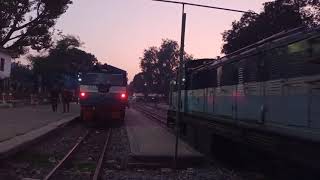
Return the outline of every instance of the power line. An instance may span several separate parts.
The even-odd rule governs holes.
[[[229,11],[241,13],[250,13],[257,14],[257,13],[250,11],[248,11],[233,9],[220,7],[212,6],[198,4],[183,2],[174,1],[166,0],[152,0],[154,1],[163,2],[177,4],[192,6],[207,8],[215,9],[220,10]]]

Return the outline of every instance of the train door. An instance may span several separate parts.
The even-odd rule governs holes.
[[[238,96],[238,85],[239,81],[238,72],[238,62],[235,63],[233,63],[231,67],[232,67],[232,78],[231,76],[232,82],[230,82],[230,83],[232,87],[232,92],[231,96],[232,104],[231,108],[232,110],[232,119],[234,120],[238,120],[238,107],[237,102],[239,97]]]
[[[308,93],[309,89],[307,84],[305,84],[303,78],[295,78],[293,79],[285,80],[283,86],[283,96],[284,102],[287,105],[283,107],[283,113],[285,113],[285,117],[287,120],[287,125],[296,126],[300,126],[307,127],[308,125],[308,112],[309,100]]]
[[[195,110],[198,112],[204,112],[205,104],[205,89],[199,89],[195,90],[195,99],[196,97],[195,104],[196,102],[195,106]]]
[[[208,88],[206,94],[206,113],[211,114],[215,113],[214,112],[214,101],[215,89],[213,88]]]
[[[216,89],[214,108],[215,110],[215,114],[219,116],[228,115],[228,111],[231,115],[231,108],[228,108],[228,105],[226,105],[224,100],[225,98],[225,94],[222,85],[221,80],[222,82],[222,66],[221,66],[217,68],[217,73],[218,87]]]
[[[192,112],[196,111],[196,104],[197,106],[196,97],[196,93],[195,93],[198,86],[197,75],[196,73],[192,73],[190,76],[190,82],[191,82],[189,87],[188,94],[188,111],[192,113]]]
[[[235,63],[227,63],[229,64],[225,64],[221,67],[217,67],[218,84],[219,86],[216,91],[214,110],[217,115],[226,117],[232,119],[236,119],[236,102],[235,97],[238,81],[238,77],[237,68]]]
[[[213,114],[214,106],[214,87],[216,87],[216,70],[214,69],[206,69],[202,71],[201,76],[201,88],[204,89],[204,112],[207,114]]]

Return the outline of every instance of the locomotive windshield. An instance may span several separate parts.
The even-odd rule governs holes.
[[[124,79],[122,74],[114,74],[96,73],[89,73],[85,75],[84,76],[81,84],[94,85],[99,85],[101,84],[115,86],[124,86]]]

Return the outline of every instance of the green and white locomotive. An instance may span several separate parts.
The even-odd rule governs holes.
[[[183,85],[181,107],[181,120],[182,136],[204,153],[210,153],[214,143],[214,139],[216,135],[263,149],[285,155],[296,160],[310,160],[316,162],[320,160],[319,154],[320,150],[320,27],[311,29],[298,28],[277,34],[221,58],[209,61],[202,60],[195,65],[197,60],[187,62],[185,66],[185,81]],[[177,100],[177,93],[175,83],[171,83],[170,108],[168,112],[168,123],[175,123]]]

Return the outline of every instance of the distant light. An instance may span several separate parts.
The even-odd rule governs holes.
[[[187,79],[183,78],[182,81],[185,82],[186,80]]]
[[[78,81],[81,82],[83,80],[80,78],[78,78]]]
[[[125,98],[126,96],[126,94],[122,93],[121,96],[121,98]]]
[[[81,93],[80,94],[81,97],[85,97],[86,95],[87,94],[83,92]]]

